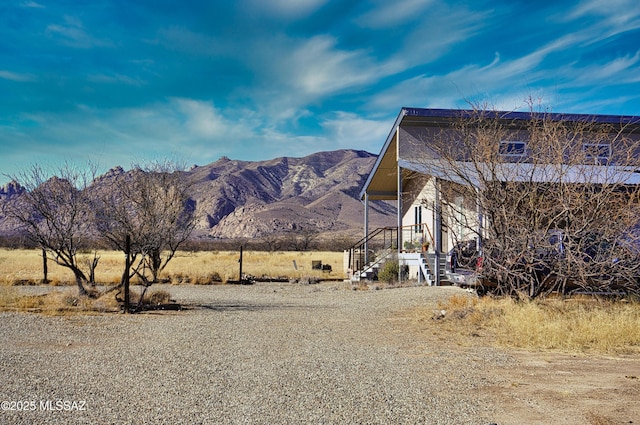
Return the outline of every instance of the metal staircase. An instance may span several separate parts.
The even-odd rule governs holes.
[[[378,228],[369,234],[367,238],[363,238],[345,252],[345,264],[349,264],[347,269],[349,281],[356,282],[363,280],[375,280],[380,269],[389,258],[396,257],[401,266],[413,266],[412,270],[417,274],[418,282],[425,282],[428,286],[437,285],[435,270],[436,255],[432,253],[412,252],[398,252],[398,228]],[[444,256],[440,255],[441,265],[440,270],[444,270]]]

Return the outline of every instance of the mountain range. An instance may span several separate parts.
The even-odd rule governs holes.
[[[376,159],[376,155],[364,151],[348,150],[315,153],[301,158],[284,157],[263,161],[246,161],[234,160],[224,157],[208,165],[194,166],[183,174],[191,183],[190,196],[195,205],[198,221],[193,237],[211,239],[263,238],[272,235],[309,232],[318,233],[327,238],[334,236],[358,238],[363,234],[364,207],[357,197]],[[371,228],[393,225],[396,216],[395,205],[384,202],[371,202],[369,220]],[[19,187],[11,183],[0,189],[0,202],[8,202],[21,191]],[[5,220],[0,216],[0,232],[6,233],[12,231]],[[106,175],[124,172],[121,167],[113,167]]]

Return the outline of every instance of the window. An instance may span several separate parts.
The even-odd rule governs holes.
[[[422,207],[420,206],[415,206],[414,209],[414,231],[417,233],[421,231],[422,217]]]
[[[505,156],[524,156],[526,149],[526,143],[522,141],[501,141],[499,148],[499,154]]]
[[[587,159],[593,159],[599,162],[602,161],[606,162],[611,156],[611,148],[610,144],[583,144],[583,151]]]

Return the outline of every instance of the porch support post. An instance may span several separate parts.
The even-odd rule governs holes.
[[[402,244],[402,214],[403,210],[402,195],[402,169],[398,164],[397,169],[397,244],[398,262],[400,256]],[[401,282],[402,280],[402,267],[398,267],[398,281]]]
[[[364,265],[369,265],[368,252],[368,244],[369,222],[369,197],[368,192],[365,192],[364,199],[364,247],[363,245],[364,253]]]
[[[439,287],[441,274],[440,265],[440,260],[442,248],[442,209],[441,204],[440,181],[436,177],[434,181],[435,189],[435,203],[434,207],[435,219],[435,236],[434,234],[435,242],[435,262],[434,266],[435,278],[435,285]]]

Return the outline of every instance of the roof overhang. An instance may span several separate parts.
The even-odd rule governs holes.
[[[477,187],[481,186],[483,182],[495,181],[525,183],[554,183],[561,182],[569,184],[599,184],[622,185],[640,185],[640,170],[628,167],[583,165],[547,164],[517,163],[485,164],[458,161],[453,163],[446,161],[433,159],[416,162],[404,160],[399,161],[400,168],[410,170],[421,174],[433,176],[441,180]]]
[[[369,200],[390,200],[397,199],[397,184],[398,162],[397,158],[398,148],[398,138],[397,131],[404,116],[404,108],[397,117],[391,130],[388,135],[386,140],[370,173],[366,180],[360,193],[360,199],[364,199],[366,194]]]

